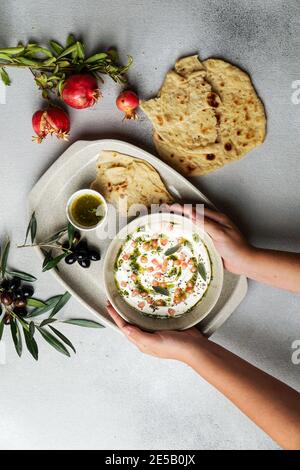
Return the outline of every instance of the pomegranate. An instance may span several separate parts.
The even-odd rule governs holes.
[[[40,144],[47,135],[56,135],[57,138],[61,139],[68,140],[68,133],[70,129],[70,121],[67,113],[63,110],[55,106],[51,106],[45,110],[39,110],[35,112],[32,118],[32,125],[37,137],[33,137],[33,140]]]
[[[116,104],[119,110],[123,111],[125,114],[124,119],[136,119],[137,117],[135,110],[139,105],[139,99],[137,95],[132,91],[128,90],[121,93],[116,100]]]
[[[78,74],[72,75],[66,79],[62,92],[62,98],[65,103],[70,106],[77,109],[82,109],[87,108],[93,106],[101,95],[96,78],[92,75],[88,74]]]

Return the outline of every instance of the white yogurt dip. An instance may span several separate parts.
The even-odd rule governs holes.
[[[115,263],[115,281],[121,295],[128,304],[144,314],[162,318],[179,316],[191,310],[204,296],[209,286],[212,276],[212,267],[208,251],[199,234],[195,231],[185,230],[182,224],[172,223],[164,221],[141,226],[128,236],[117,255]]]

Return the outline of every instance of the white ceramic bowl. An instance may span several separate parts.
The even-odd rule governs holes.
[[[107,209],[107,204],[103,196],[98,192],[94,190],[90,189],[81,189],[83,190],[79,190],[72,194],[67,203],[66,210],[67,217],[69,221],[73,226],[79,230],[87,232],[90,231],[94,230],[101,226],[104,222],[106,220],[108,208]],[[104,215],[102,219],[95,225],[90,227],[83,226],[78,224],[74,219],[72,215],[71,208],[73,203],[79,196],[84,195],[90,195],[88,194],[98,197],[102,202],[104,210]]]
[[[110,302],[121,316],[129,322],[149,331],[173,329],[174,330],[186,329],[193,326],[202,320],[212,309],[215,305],[221,293],[223,282],[223,264],[220,256],[217,252],[210,237],[198,227],[189,219],[183,216],[167,213],[162,213],[143,216],[135,219],[122,229],[111,243],[106,254],[104,262],[104,279],[107,296]],[[114,278],[114,266],[117,255],[127,236],[136,231],[137,228],[148,223],[155,223],[160,221],[164,221],[180,223],[184,223],[186,228],[198,233],[208,249],[212,268],[212,278],[206,293],[198,304],[191,310],[178,317],[162,318],[151,317],[141,313],[128,304],[119,293]]]

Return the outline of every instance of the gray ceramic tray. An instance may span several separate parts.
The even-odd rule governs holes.
[[[35,210],[38,223],[38,229],[37,239],[42,240],[54,233],[66,224],[65,206],[72,193],[79,189],[88,187],[95,176],[96,162],[101,150],[113,150],[146,160],[157,169],[168,188],[175,198],[184,202],[196,202],[211,205],[210,201],[196,188],[181,175],[157,158],[141,149],[128,143],[117,140],[104,139],[95,141],[79,141],[70,146],[56,161],[40,179],[29,194],[29,208],[30,214]],[[59,271],[52,270],[51,272],[67,290],[105,325],[117,329],[106,313],[106,298],[103,283],[103,261],[91,264],[91,268],[85,271],[78,265],[67,266],[64,262],[59,265]],[[220,327],[233,312],[245,297],[247,290],[247,281],[245,277],[234,275],[225,271],[223,289],[221,295],[215,307],[204,320],[197,325],[206,335],[210,335]],[[102,261],[109,243],[109,239],[100,241],[92,231],[86,237],[91,244],[101,245]],[[42,257],[41,251],[37,248],[38,253]]]

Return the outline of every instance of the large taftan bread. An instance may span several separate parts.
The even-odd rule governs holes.
[[[159,174],[148,162],[140,159],[113,151],[102,151],[97,162],[97,175],[95,181],[91,184],[91,188],[96,190],[102,194],[107,202],[115,206],[120,212],[125,214],[134,205],[142,204],[148,208],[153,204],[171,204],[175,200],[168,191]]]
[[[157,150],[161,158],[180,172],[188,176],[202,175],[219,168],[230,162],[237,160],[264,141],[266,129],[266,119],[263,104],[259,99],[248,75],[237,67],[219,59],[210,59],[200,62],[197,55],[181,59],[177,62],[174,69],[168,73],[157,97],[141,103],[141,107],[152,122],[154,128],[153,139]]]

